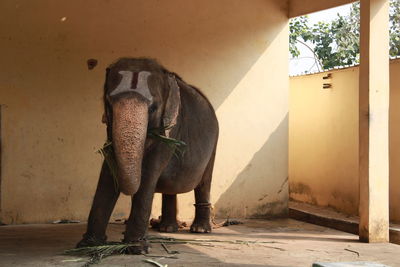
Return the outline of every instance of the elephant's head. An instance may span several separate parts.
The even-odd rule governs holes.
[[[178,116],[180,105],[180,93],[175,76],[158,65],[155,61],[148,59],[140,59],[124,58],[111,65],[107,70],[104,94],[105,110],[104,120],[107,124],[107,133],[109,140],[112,140],[117,166],[117,174],[120,192],[129,195],[135,194],[139,187],[141,180],[141,170],[143,157],[145,148],[151,140],[146,143],[147,131],[150,128],[159,128],[175,125]],[[170,128],[165,133],[168,137]]]

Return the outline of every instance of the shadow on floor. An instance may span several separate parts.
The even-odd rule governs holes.
[[[85,224],[50,225],[30,225],[8,226],[0,227],[0,266],[83,266],[86,261],[85,257],[75,257],[62,255],[63,251],[73,248],[80,239],[85,229]],[[168,245],[170,249],[179,251],[178,259],[172,259],[152,256],[169,256],[160,244],[153,244],[149,256],[131,255],[110,256],[102,260],[97,266],[151,266],[151,264],[144,262],[145,259],[151,259],[168,266],[255,266],[264,266],[279,267],[276,265],[269,265],[265,262],[261,264],[231,263],[228,256],[223,256],[227,261],[222,261],[213,257],[202,251],[202,246],[198,250],[196,246],[179,244],[173,245]],[[122,236],[124,225],[118,224],[110,224],[108,231],[109,241],[118,241]],[[182,231],[173,235],[177,238],[208,238],[208,235],[197,235],[189,234],[188,231]],[[229,254],[236,254],[237,249],[226,248]],[[153,236],[161,236],[160,233],[150,230],[149,233]],[[224,246],[218,245],[218,250]],[[82,258],[81,261],[75,261],[80,258]]]
[[[295,266],[310,266],[313,262],[356,261],[373,261],[391,266],[399,266],[400,247],[392,244],[366,244],[355,242],[356,236],[330,229],[288,219],[279,220],[248,220],[245,224],[215,229],[212,234],[191,234],[186,230],[182,230],[177,233],[169,234],[160,233],[150,230],[149,235],[186,239],[210,239],[202,242],[203,246],[188,244],[167,244],[169,249],[179,251],[178,258],[165,258],[169,255],[160,244],[153,244],[150,255],[121,255],[108,257],[102,260],[97,266],[136,266],[151,267],[151,264],[142,261],[149,258],[169,267],[182,266],[198,267],[203,266],[211,267],[216,266],[268,266],[272,267]],[[0,227],[0,266],[83,266],[87,259],[83,257],[75,257],[62,255],[62,251],[75,247],[85,229],[86,224],[53,225],[30,225],[4,226]],[[110,241],[120,241],[125,226],[121,224],[110,224],[107,232]],[[237,240],[243,241],[248,243],[238,243]]]

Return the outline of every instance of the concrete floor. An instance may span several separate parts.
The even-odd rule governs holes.
[[[392,244],[367,244],[358,242],[358,237],[354,235],[290,219],[272,220],[273,221],[247,220],[245,224],[215,229],[212,234],[190,234],[186,229],[174,234],[160,234],[151,230],[149,234],[182,238],[201,238],[225,240],[248,240],[267,241],[272,243],[243,245],[220,243],[214,243],[210,246],[184,245],[169,245],[170,250],[178,250],[177,259],[126,255],[114,256],[103,259],[98,266],[153,266],[142,261],[146,259],[152,259],[170,267],[177,266],[284,266],[310,266],[314,262],[357,261],[371,261],[395,267],[400,265],[400,246]],[[73,247],[79,239],[85,228],[85,224],[0,226],[0,266],[83,266],[87,259],[83,258],[62,255],[63,251]],[[120,240],[124,226],[119,224],[110,224],[108,234],[110,240]],[[164,249],[158,244],[154,244],[149,255],[167,255]]]
[[[358,234],[359,228],[359,216],[353,216],[342,213],[339,212],[330,207],[322,207],[305,203],[289,201],[289,217],[293,219],[328,227],[342,231],[354,234]],[[390,242],[396,244],[400,245],[400,224],[391,222],[389,229]]]

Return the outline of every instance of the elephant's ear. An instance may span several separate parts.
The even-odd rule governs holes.
[[[180,95],[180,89],[176,80],[176,76],[172,74],[168,74],[168,87],[169,92],[168,93],[168,97],[166,101],[163,119],[163,124],[166,129],[165,130],[165,134],[168,138],[169,137],[172,129],[176,125],[180,107],[181,102]]]

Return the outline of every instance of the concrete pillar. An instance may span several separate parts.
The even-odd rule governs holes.
[[[361,0],[361,24],[359,90],[359,168],[360,190],[360,204],[359,208],[360,218],[359,232],[360,240],[366,242],[389,242],[389,196],[388,192],[389,178],[389,153],[388,130],[389,102],[389,33],[388,24],[389,16],[388,12],[389,0]]]

